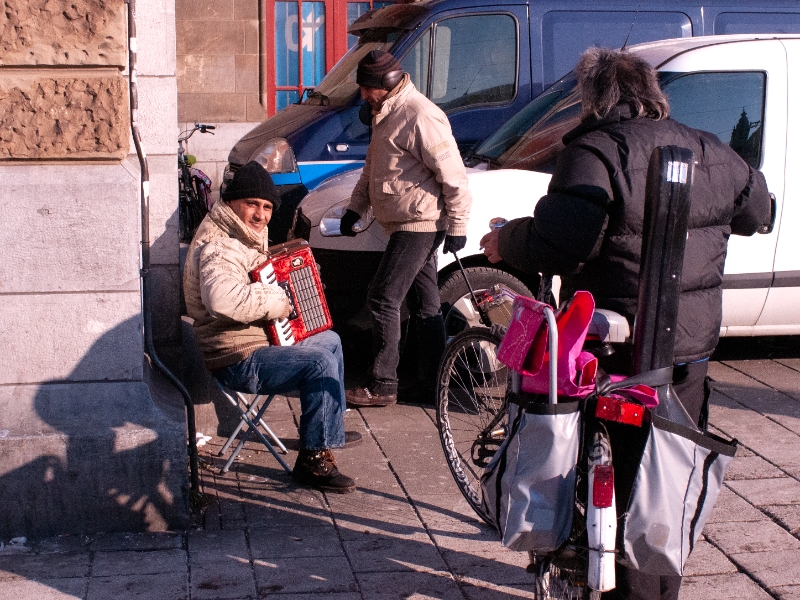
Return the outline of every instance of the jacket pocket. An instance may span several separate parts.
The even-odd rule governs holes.
[[[398,179],[381,182],[381,199],[373,199],[373,208],[377,219],[381,222],[404,223],[418,219],[424,213],[426,192],[418,184]]]
[[[404,195],[411,191],[417,184],[399,179],[395,179],[382,182],[382,193],[389,195]]]

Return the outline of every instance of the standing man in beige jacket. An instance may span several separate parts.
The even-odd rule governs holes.
[[[344,431],[343,415],[345,410],[343,357],[339,336],[331,330],[318,333],[292,346],[270,346],[265,328],[268,320],[288,317],[292,306],[280,285],[249,281],[249,272],[267,260],[267,224],[281,200],[269,175],[259,163],[252,161],[239,169],[197,231],[188,250],[183,279],[183,286],[188,315],[193,319],[193,329],[207,367],[215,378],[232,390],[253,394],[285,393],[297,390],[300,396],[301,412],[299,427],[300,449],[292,474],[296,481],[328,492],[345,493],[355,491],[355,481],[337,470],[331,449],[361,441],[360,433]]]
[[[448,121],[443,111],[418,91],[393,55],[374,49],[359,62],[356,78],[362,97],[372,108],[372,134],[363,171],[341,221],[342,235],[354,235],[353,226],[371,206],[376,219],[390,236],[383,258],[369,289],[367,302],[371,315],[374,359],[371,381],[366,387],[347,391],[347,403],[353,406],[385,406],[397,400],[401,302],[406,298],[417,335],[419,378],[414,387],[413,398],[433,402],[437,367],[446,342],[438,289],[437,249],[444,239],[444,252],[457,251],[465,247],[467,224],[472,201],[465,169]]]

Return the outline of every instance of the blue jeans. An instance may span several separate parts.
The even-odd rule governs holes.
[[[445,232],[416,232],[398,231],[391,234],[377,272],[369,288],[367,302],[371,316],[374,359],[370,389],[379,395],[397,394],[397,369],[400,357],[401,321],[400,311],[403,300],[407,298],[408,307],[412,317],[417,320],[417,331],[420,356],[419,361],[425,372],[420,373],[422,380],[433,380],[445,345],[445,334],[438,285],[437,250],[445,236]]]
[[[260,394],[299,392],[301,407],[299,431],[301,449],[318,450],[343,447],[345,440],[343,418],[345,407],[343,354],[339,337],[334,331],[329,330],[314,335],[292,346],[270,346],[261,348],[239,363],[214,371],[213,375],[228,388],[245,393]]]

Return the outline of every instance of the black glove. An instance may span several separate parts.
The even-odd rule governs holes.
[[[347,209],[345,213],[341,218],[340,223],[340,231],[343,236],[353,237],[357,234],[352,229],[356,222],[360,219],[360,215],[354,211]]]
[[[467,238],[466,236],[458,236],[446,235],[444,242],[443,249],[443,253],[453,252],[454,253],[464,248],[466,244]]]

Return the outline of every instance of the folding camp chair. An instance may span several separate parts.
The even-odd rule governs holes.
[[[228,439],[217,456],[222,456],[228,449],[242,429],[247,425],[247,429],[223,468],[221,472],[227,472],[253,432],[267,448],[285,470],[288,473],[292,473],[291,469],[275,449],[274,445],[278,446],[283,454],[287,453],[286,447],[266,423],[263,418],[264,413],[272,401],[276,394],[262,395],[256,395],[252,401],[248,402],[246,397],[243,393],[230,390],[222,384],[215,378],[213,378],[222,393],[240,415],[240,421],[235,430]],[[261,429],[271,438],[272,442],[265,436]]]

